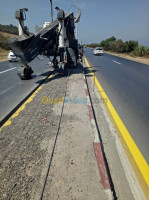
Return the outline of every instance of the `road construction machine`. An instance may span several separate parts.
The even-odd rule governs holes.
[[[57,19],[48,23],[44,24],[43,28],[37,27],[35,34],[30,34],[28,28],[23,24],[26,19],[26,12],[29,10],[26,8],[16,10],[15,14],[15,18],[19,21],[19,25],[18,29],[19,35],[18,37],[12,37],[7,40],[7,44],[9,47],[19,59],[20,63],[20,66],[17,71],[18,76],[22,79],[31,79],[31,75],[33,72],[32,68],[29,65],[30,62],[39,55],[41,55],[49,57],[54,68],[58,68],[61,71],[65,71],[65,69],[77,66],[77,61],[79,56],[78,53],[78,41],[75,37],[75,23],[79,22],[81,14],[80,10],[75,18],[73,12],[67,13],[63,10],[56,7],[57,13]]]

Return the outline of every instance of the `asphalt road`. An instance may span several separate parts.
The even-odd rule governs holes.
[[[4,62],[0,62],[0,122],[10,111],[14,108],[34,89],[44,80],[49,73],[49,72],[53,70],[51,66],[47,63],[49,63],[49,59],[41,57],[39,58],[43,60],[36,59],[29,64],[32,68],[34,72],[32,76],[33,78],[30,80],[20,80],[18,76],[17,75],[17,67],[21,64],[17,62],[13,62],[9,63],[8,61]]]
[[[109,98],[120,117],[131,135],[136,144],[140,150],[145,159],[149,163],[149,66],[147,65],[131,61],[118,57],[107,54],[104,54],[104,56],[93,56],[91,49],[85,48],[85,55],[91,67],[93,68],[95,75]]]

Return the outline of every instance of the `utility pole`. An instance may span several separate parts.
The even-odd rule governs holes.
[[[53,11],[52,0],[50,0],[50,4],[51,12],[51,22],[53,22]]]
[[[78,22],[76,25],[76,39],[78,39]],[[77,8],[79,11],[79,0],[77,0]]]

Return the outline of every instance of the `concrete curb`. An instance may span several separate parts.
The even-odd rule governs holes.
[[[87,102],[89,114],[90,119],[93,132],[94,136],[95,136],[93,144],[94,148],[94,151],[97,163],[99,174],[101,180],[101,184],[102,184],[106,194],[107,194],[108,198],[108,200],[110,200],[114,199],[112,190],[109,176],[107,170],[106,164],[104,158],[102,149],[101,144],[99,139],[98,130],[96,125],[95,118],[93,111],[91,102],[88,89],[87,87],[87,83],[85,75],[83,74],[84,81],[84,85],[85,93],[87,98]]]

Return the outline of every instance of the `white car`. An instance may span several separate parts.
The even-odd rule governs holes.
[[[93,52],[93,55],[104,55],[104,52],[102,48],[101,47],[97,47]]]
[[[12,50],[10,50],[8,56],[8,61],[10,62],[14,61],[18,61],[18,59],[15,54],[14,54]]]

